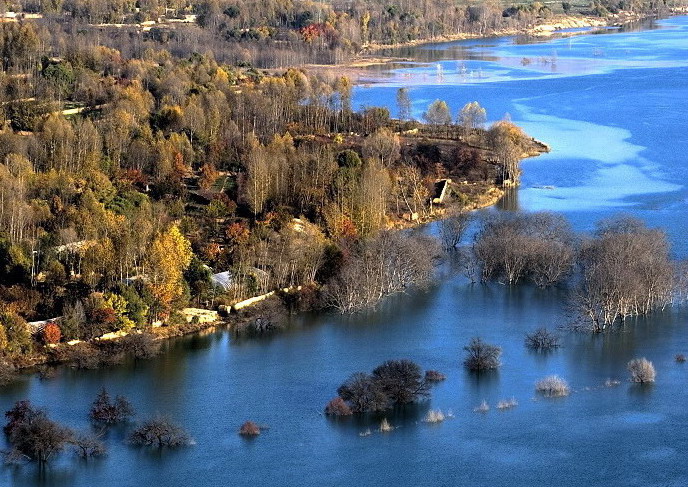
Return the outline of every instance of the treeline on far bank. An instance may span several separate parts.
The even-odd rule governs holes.
[[[491,1],[457,4],[436,0],[415,3],[374,0],[350,2],[300,2],[265,0],[247,3],[235,0],[209,0],[186,2],[126,2],[119,0],[76,0],[44,2],[22,0],[6,4],[6,9],[28,14],[39,14],[43,18],[30,20],[54,35],[53,56],[61,56],[65,53],[58,47],[75,41],[81,44],[102,44],[119,51],[129,58],[139,57],[147,49],[165,49],[179,57],[212,51],[219,61],[239,65],[252,65],[259,68],[285,67],[311,63],[337,63],[348,60],[370,45],[389,45],[459,34],[486,36],[507,30],[512,31],[528,28],[557,14],[607,16],[620,14],[660,14],[682,3],[678,0],[658,2],[642,1],[599,0],[581,5],[570,2],[501,2]]]

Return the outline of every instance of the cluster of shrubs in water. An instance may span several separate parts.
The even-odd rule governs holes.
[[[10,449],[3,452],[5,463],[15,464],[31,460],[43,465],[66,449],[71,448],[76,455],[85,459],[103,456],[107,450],[101,439],[110,426],[130,424],[135,414],[134,408],[126,397],[118,395],[113,400],[106,390],[102,389],[92,404],[89,413],[94,429],[97,433],[77,432],[50,419],[46,411],[35,406],[28,400],[19,401],[5,413],[6,423],[3,430],[6,436]],[[156,415],[135,426],[127,436],[127,442],[133,446],[159,448],[176,448],[193,444],[193,439],[183,428],[166,416]],[[244,436],[256,436],[264,427],[248,421],[241,426],[239,433]]]
[[[358,372],[351,375],[337,390],[338,395],[328,403],[325,409],[326,414],[338,416],[346,416],[355,413],[361,413],[381,411],[388,409],[396,405],[404,405],[415,401],[420,398],[429,396],[429,388],[430,384],[444,379],[444,375],[436,371],[427,371],[424,375],[419,365],[410,360],[389,360],[374,369],[372,373]]]
[[[28,400],[18,401],[13,408],[5,413],[7,421],[4,431],[11,449],[4,453],[6,463],[19,463],[26,460],[45,463],[70,446],[77,455],[83,458],[87,458],[103,456],[106,452],[105,446],[100,439],[109,427],[119,424],[128,424],[134,416],[134,409],[129,401],[123,396],[116,396],[113,401],[106,389],[102,389],[91,406],[89,416],[98,433],[77,432],[50,419],[45,411],[35,406]],[[142,422],[129,433],[127,440],[130,444],[138,446],[167,447],[177,447],[191,444],[192,440],[186,431],[168,418],[159,415]]]
[[[116,396],[113,401],[104,388],[92,404],[89,415],[94,424],[101,428],[98,434],[76,432],[49,419],[45,411],[34,406],[27,400],[17,402],[14,407],[5,413],[7,420],[4,431],[11,449],[3,454],[7,463],[18,463],[26,460],[45,463],[69,446],[83,459],[105,455],[106,449],[100,438],[109,426],[128,423],[134,415],[134,408],[124,396]],[[420,367],[409,359],[386,361],[369,373],[359,372],[350,376],[337,390],[338,395],[327,404],[325,411],[328,415],[341,416],[386,410],[394,406],[407,404],[429,396],[430,385],[446,379],[445,375],[435,370],[428,370],[423,374]],[[156,416],[143,422],[132,430],[128,436],[128,441],[131,445],[172,448],[192,444],[193,440],[186,431],[167,417]],[[501,348],[487,343],[475,337],[464,349],[466,353],[464,364],[467,369],[476,372],[497,369],[500,365]],[[536,381],[535,390],[545,397],[566,397],[571,390],[567,382],[555,374]],[[530,350],[545,351],[560,347],[559,338],[544,328],[526,336],[525,344]],[[628,366],[631,382],[642,383],[654,382],[656,375],[653,363],[644,358],[630,360]],[[248,420],[240,427],[239,434],[248,437],[258,436],[265,427]],[[423,421],[429,423],[439,423],[452,416],[450,412],[446,414],[439,410],[429,410]],[[505,410],[518,406],[515,398],[498,402],[497,409]],[[395,428],[384,418],[378,431],[387,432]],[[489,411],[489,405],[485,401],[474,410],[483,413]],[[676,362],[685,362],[685,357],[677,354]],[[619,381],[607,381],[606,385],[616,385]]]
[[[359,372],[352,374],[337,390],[338,395],[325,406],[325,414],[333,416],[348,416],[354,414],[383,411],[399,405],[407,404],[429,396],[429,384],[446,379],[445,375],[437,371],[429,370],[423,376],[420,366],[409,360],[388,360],[376,368],[371,373]],[[502,351],[500,347],[487,343],[477,336],[464,349],[465,353],[464,366],[472,372],[483,372],[496,369],[501,366],[500,358]],[[560,347],[560,338],[543,327],[525,336],[525,347],[538,352],[546,352]],[[570,394],[571,389],[566,380],[556,375],[551,375],[535,382],[535,391],[544,397],[562,397]],[[637,383],[645,383],[654,382],[656,374],[653,364],[645,358],[632,359],[627,366],[630,373],[630,381]],[[443,421],[445,417],[441,410],[429,410],[423,422],[435,423]],[[496,407],[500,410],[515,408],[518,404],[515,398],[499,401]],[[487,412],[490,406],[484,400],[481,405],[475,408],[475,412]],[[607,381],[606,385],[617,385],[619,381]],[[686,359],[678,355],[676,359],[679,363]]]

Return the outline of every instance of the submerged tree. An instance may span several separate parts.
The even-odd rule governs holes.
[[[470,215],[462,211],[458,211],[439,221],[439,225],[440,239],[445,250],[453,250],[457,248],[470,223]]]
[[[185,430],[168,418],[163,416],[158,416],[145,422],[134,430],[129,437],[130,442],[135,445],[142,446],[169,447],[171,448],[190,445],[192,442],[191,438]]]
[[[380,383],[370,375],[362,372],[358,372],[349,377],[337,390],[338,395],[350,406],[352,412],[357,413],[385,410],[388,406],[389,400],[384,391]]]
[[[411,360],[403,359],[401,360],[389,360],[374,369],[371,375],[361,372],[353,374],[337,389],[339,397],[330,401],[326,408],[326,413],[333,415],[347,415],[353,413],[371,412],[384,410],[395,405],[404,405],[418,400],[429,395],[429,386],[419,366]]]
[[[543,287],[555,284],[564,280],[572,270],[576,258],[575,236],[569,224],[562,216],[549,213],[511,214],[504,213],[488,217],[483,222],[481,228],[475,237],[474,252],[481,264],[483,280],[497,279],[513,285],[524,279],[529,279],[539,286]]]
[[[466,352],[466,358],[463,363],[469,370],[478,372],[495,369],[501,365],[500,361],[501,351],[500,347],[488,344],[478,337],[472,339],[468,346],[463,347]]]
[[[134,409],[128,400],[123,396],[117,395],[113,403],[110,398],[109,394],[105,388],[102,388],[92,405],[90,412],[90,416],[93,420],[107,425],[124,422],[130,419],[134,414]]]
[[[431,277],[434,266],[434,259],[438,252],[436,241],[422,236],[406,236],[398,232],[387,231],[382,233],[375,238],[364,242],[346,262],[337,276],[329,282],[324,292],[328,304],[343,313],[349,313],[374,306],[385,296],[402,291],[411,286],[425,282]]]
[[[420,397],[429,395],[427,384],[423,377],[421,369],[418,365],[410,360],[404,359],[402,360],[390,360],[385,362],[373,370],[372,375],[373,379],[378,382],[385,394],[392,403],[399,404],[405,404],[416,401]]]
[[[67,444],[71,442],[74,436],[72,431],[49,419],[43,410],[37,409],[28,401],[18,401],[13,408],[5,413],[7,423],[4,429],[13,450],[12,456],[16,458],[25,458],[42,464],[47,462],[56,454],[63,450]]]
[[[601,223],[596,236],[584,245],[581,258],[582,282],[574,297],[574,302],[585,323],[595,332],[603,331],[618,321],[622,321],[628,317],[648,314],[653,311],[662,309],[672,301],[674,268],[669,257],[669,247],[665,233],[660,230],[648,229],[643,222],[630,218],[618,218]]]

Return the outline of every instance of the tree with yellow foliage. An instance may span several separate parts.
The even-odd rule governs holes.
[[[158,317],[165,317],[169,315],[174,301],[182,296],[184,292],[183,272],[189,265],[193,255],[190,242],[183,236],[176,223],[153,240],[148,258],[146,267],[149,287],[158,307],[157,313]]]

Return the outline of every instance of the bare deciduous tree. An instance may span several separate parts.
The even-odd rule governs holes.
[[[599,332],[628,317],[648,314],[655,310],[662,309],[671,302],[674,288],[674,268],[669,257],[669,246],[664,231],[647,228],[643,222],[629,218],[618,218],[600,224],[596,237],[584,244],[581,256],[582,276],[581,285],[575,294],[574,301],[578,311],[592,331]]]
[[[373,306],[385,296],[402,291],[410,286],[424,282],[431,277],[434,266],[434,259],[438,252],[436,239],[420,236],[407,236],[400,233],[387,231],[382,233],[374,239],[364,242],[360,246],[345,264],[338,275],[329,283],[324,291],[326,300],[328,304],[343,313],[349,313]]]
[[[501,355],[501,348],[497,346],[491,345],[485,342],[481,338],[477,337],[472,339],[468,346],[463,347],[466,352],[466,358],[463,363],[469,370],[479,372],[498,368],[501,364],[499,359]]]
[[[457,248],[470,222],[470,217],[469,213],[458,211],[439,221],[439,226],[440,240],[445,250],[453,250]]]
[[[140,446],[154,446],[159,448],[166,447],[175,447],[186,446],[192,443],[191,438],[185,430],[168,418],[163,416],[158,416],[145,422],[133,431],[129,439],[132,444]]]

